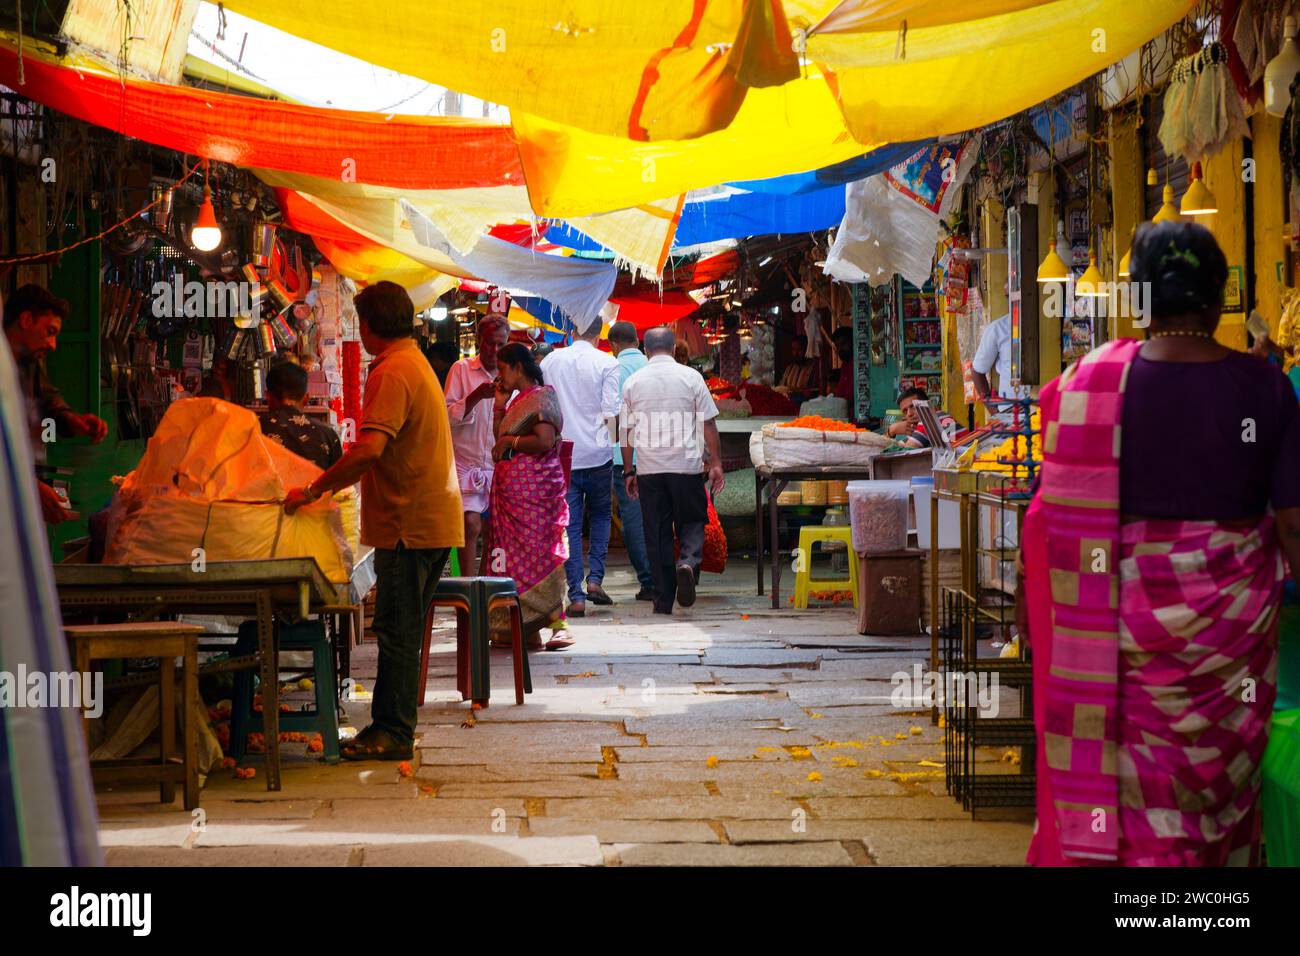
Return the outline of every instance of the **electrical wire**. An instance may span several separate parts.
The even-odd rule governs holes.
[[[0,265],[8,265],[41,260],[62,255],[88,243],[99,240],[143,215],[166,199],[165,193],[128,217],[99,232],[59,249],[16,257],[0,258]],[[173,184],[172,189],[181,186],[187,181],[204,165],[204,161],[200,160],[186,172],[184,176]]]

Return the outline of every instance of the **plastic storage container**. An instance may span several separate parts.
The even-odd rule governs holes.
[[[934,486],[934,478],[913,477],[910,482],[916,520],[917,546],[923,550],[929,550],[931,543],[931,496]],[[960,547],[960,509],[957,501],[941,500],[939,504],[939,549],[956,549]]]
[[[803,505],[825,505],[827,501],[827,481],[803,480],[801,492]]]
[[[904,550],[907,544],[910,492],[910,482],[901,480],[850,481],[847,488],[850,508],[851,536],[854,550],[859,553],[873,553]]]

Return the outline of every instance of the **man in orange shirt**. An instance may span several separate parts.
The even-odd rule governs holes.
[[[364,349],[375,356],[369,368],[357,441],[337,463],[306,487],[289,491],[283,507],[290,514],[324,494],[361,482],[361,542],[374,547],[377,588],[373,629],[379,642],[378,667],[370,725],[341,750],[346,759],[406,760],[413,756],[414,734],[425,678],[419,671],[425,617],[451,548],[464,546],[462,504],[452,450],[451,432],[444,395],[433,371],[413,339],[414,308],[404,288],[384,280],[364,289],[354,299]]]

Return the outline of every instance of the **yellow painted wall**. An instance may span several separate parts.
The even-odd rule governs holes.
[[[1245,185],[1242,180],[1243,144],[1236,141],[1202,162],[1205,183],[1215,197],[1220,212],[1191,218],[1210,229],[1223,251],[1230,269],[1236,267],[1240,270],[1244,286],[1246,261],[1245,210]],[[1224,312],[1215,338],[1226,346],[1241,350],[1246,349],[1245,312],[1228,313]]]
[[[1111,124],[1110,166],[1114,223],[1111,236],[1112,261],[1117,264],[1130,247],[1135,226],[1142,221],[1145,181],[1139,132],[1130,119],[1120,118]],[[1133,316],[1113,316],[1110,323],[1110,338],[1141,338],[1144,334],[1133,325]],[[1106,271],[1106,276],[1116,278],[1114,271]]]
[[[1041,314],[1044,297],[1040,295],[1039,338],[1040,360],[1039,387],[1057,377],[1062,370],[1061,351],[1062,319]],[[1056,207],[1055,182],[1053,177],[1045,175],[1040,178],[1038,198],[1038,232],[1040,260],[1056,241],[1059,216]],[[1039,262],[1025,262],[1023,266],[1025,273],[1024,281],[1034,281]]]
[[[1271,330],[1276,334],[1281,312],[1280,295],[1282,285],[1277,273],[1284,260],[1286,241],[1286,202],[1279,148],[1281,119],[1261,112],[1251,118],[1255,163],[1255,182],[1244,187],[1253,189],[1254,209],[1254,244],[1256,287],[1256,308],[1268,322]]]

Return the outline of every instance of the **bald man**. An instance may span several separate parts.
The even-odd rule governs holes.
[[[509,325],[503,316],[488,315],[480,319],[477,330],[478,355],[457,361],[446,375],[445,394],[452,435],[452,442],[464,511],[465,546],[458,550],[460,573],[466,577],[478,574],[477,546],[481,534],[486,541],[488,500],[493,470],[493,400],[497,370],[497,351],[508,342]]]

